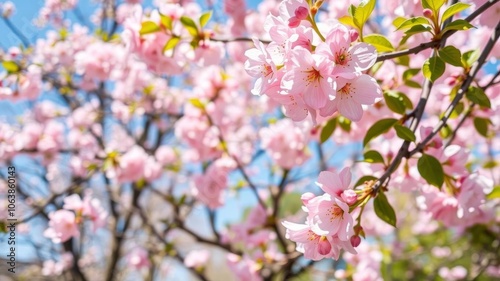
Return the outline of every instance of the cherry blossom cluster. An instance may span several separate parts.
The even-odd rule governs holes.
[[[348,168],[344,168],[340,173],[329,171],[324,171],[320,173],[316,184],[320,187],[324,194],[317,196],[309,192],[302,195],[303,208],[307,213],[307,218],[305,224],[299,224],[286,221],[282,224],[287,228],[286,233],[287,238],[297,243],[297,251],[302,252],[307,259],[318,260],[325,258],[331,258],[338,260],[340,256],[341,250],[356,254],[354,247],[358,246],[360,242],[359,236],[355,235],[354,224],[354,220],[351,208],[354,209],[356,204],[361,197],[356,191],[349,187],[352,175]]]
[[[331,116],[336,112],[354,121],[359,121],[363,113],[363,105],[372,105],[381,95],[381,90],[376,81],[364,72],[373,66],[377,57],[377,53],[374,47],[365,43],[357,42],[358,34],[337,22],[328,22],[316,24],[312,9],[306,1],[300,0],[288,0],[281,3],[279,7],[279,16],[269,15],[266,20],[265,28],[272,41],[266,47],[262,42],[254,40],[255,48],[248,50],[245,54],[248,59],[245,64],[248,74],[257,79],[251,93],[258,95],[266,95],[283,105],[286,115],[295,121],[304,120],[309,113],[314,122]]]
[[[49,214],[49,227],[44,232],[44,236],[50,239],[55,243],[61,243],[66,241],[73,237],[78,237],[80,234],[79,226],[86,220],[90,221],[94,232],[98,229],[106,226],[108,215],[98,199],[91,197],[90,193],[87,193],[82,200],[78,194],[73,194],[65,198],[63,208]]]

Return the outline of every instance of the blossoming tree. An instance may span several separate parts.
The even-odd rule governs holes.
[[[428,0],[382,1],[264,0],[252,11],[243,0],[208,1],[162,0],[145,3],[140,0],[95,0],[90,15],[82,12],[78,0],[46,0],[33,22],[44,32],[35,41],[16,24],[16,8],[12,2],[0,3],[5,33],[16,36],[16,44],[1,49],[0,114],[0,227],[4,233],[14,219],[17,253],[14,266],[3,256],[1,277],[19,280],[42,275],[58,280],[320,280],[333,278],[343,280],[493,280],[500,277],[500,134],[500,44],[500,4],[498,0]],[[0,234],[1,242],[7,245],[8,234]]]

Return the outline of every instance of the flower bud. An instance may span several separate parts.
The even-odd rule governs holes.
[[[5,2],[2,6],[0,3],[0,7],[2,11],[2,16],[6,18],[7,18],[11,17],[15,10],[15,7],[13,3],[9,1],[10,2]]]
[[[361,242],[361,238],[360,237],[356,235],[357,236],[352,236],[350,239],[351,244],[354,248],[355,247],[359,246]]]
[[[301,197],[302,203],[305,205],[307,205],[309,201],[310,200],[316,197],[313,193],[309,192],[304,193]]]
[[[288,21],[288,26],[291,28],[295,28],[299,26],[301,21],[301,20],[294,16],[295,17],[291,17]]]
[[[342,192],[341,197],[348,205],[350,205],[354,204],[357,200],[357,195],[355,191],[351,189],[349,189]]]
[[[359,34],[357,30],[352,29],[348,31],[350,32],[349,33],[351,41],[352,42],[353,42],[357,40],[359,36]]]
[[[308,9],[302,5],[295,10],[295,17],[300,20],[305,20],[307,17],[309,13]]]
[[[433,14],[432,10],[428,9],[424,9],[423,12],[424,17],[431,19],[433,18]]]

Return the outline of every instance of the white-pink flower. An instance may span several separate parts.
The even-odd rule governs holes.
[[[344,78],[338,77],[336,80],[336,91],[335,98],[327,103],[320,111],[320,115],[324,117],[330,116],[337,111],[344,116],[353,121],[360,121],[363,114],[363,109],[362,105],[369,105],[374,104],[377,98],[381,97],[382,93],[380,86],[377,83],[375,79],[365,74],[363,74],[354,76],[354,78]]]
[[[55,243],[61,243],[66,241],[71,238],[79,235],[78,225],[76,219],[75,213],[67,210],[59,210],[49,214],[49,228],[44,231],[44,236],[50,239]]]
[[[292,53],[292,58],[293,66],[283,77],[280,86],[290,94],[295,96],[303,93],[303,97],[305,104],[314,109],[319,109],[325,106],[330,97],[335,93],[330,75],[332,71],[333,67],[325,57],[313,54],[309,51],[301,47],[296,47]]]

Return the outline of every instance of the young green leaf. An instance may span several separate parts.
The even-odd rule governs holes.
[[[139,30],[140,35],[143,35],[158,32],[156,31],[160,31],[160,27],[154,22],[150,21],[146,21],[142,23],[140,31]]]
[[[401,17],[397,16],[399,17],[396,17],[393,21],[393,26],[396,28],[398,28],[401,24],[407,20],[407,18]]]
[[[476,117],[473,120],[473,122],[474,126],[478,133],[484,137],[488,138],[488,128],[491,123],[490,119],[486,118]]]
[[[408,128],[404,126],[397,124],[395,124],[394,127],[396,131],[397,136],[402,139],[405,140],[413,142],[416,140],[416,137],[414,133]]]
[[[167,29],[170,30],[172,30],[173,26],[173,20],[170,16],[161,14],[160,15],[161,24]]]
[[[364,37],[363,38],[365,43],[371,44],[372,45],[376,48],[378,52],[389,52],[394,51],[394,48],[390,41],[384,36],[379,34],[371,34]]]
[[[355,24],[352,16],[347,15],[345,16],[344,16],[338,19],[338,21],[345,25],[349,25],[349,26],[357,28],[357,25]]]
[[[367,20],[368,20],[376,5],[376,0],[364,0],[354,11],[354,21],[358,26],[361,30],[362,29]]]
[[[441,34],[443,34],[450,30],[467,30],[474,27],[473,25],[472,25],[468,22],[462,19],[459,19],[452,22],[445,26],[445,27],[441,32]]]
[[[441,19],[441,23],[443,23],[449,18],[455,14],[460,12],[470,7],[470,4],[462,3],[463,2],[458,2],[448,7],[443,14]]]
[[[476,49],[474,50],[468,51],[462,54],[462,65],[465,67],[470,67],[474,64],[473,63],[477,61],[480,55],[480,49]]]
[[[2,67],[10,74],[16,73],[20,71],[20,67],[19,66],[16,62],[12,61],[2,61]]]
[[[165,45],[163,49],[163,52],[165,52],[172,49],[176,47],[180,40],[180,38],[176,36],[170,38],[168,42]]]
[[[440,188],[444,182],[444,171],[440,162],[434,157],[430,155],[424,154],[419,158],[417,164],[417,168],[421,176],[430,184]]]
[[[384,163],[384,159],[382,155],[377,151],[373,150],[368,150],[370,151],[365,152],[363,162],[372,163]]]
[[[388,119],[383,119],[378,121],[370,127],[365,136],[363,142],[363,146],[366,146],[367,143],[374,138],[388,131],[393,125],[397,123],[398,120],[393,118],[386,118]]]
[[[412,27],[421,25],[422,26],[429,25],[429,21],[427,18],[421,17],[413,17],[415,18],[411,18],[401,23],[401,24],[396,30],[404,29],[408,29]]]
[[[447,0],[422,0],[422,6],[425,10],[425,8],[430,9],[435,13],[433,14],[438,14],[439,9],[443,6],[446,1]]]
[[[212,11],[209,11],[204,13],[200,16],[199,20],[200,26],[202,28],[208,23],[212,16]]]
[[[356,187],[361,185],[365,183],[366,181],[377,180],[377,177],[375,177],[370,175],[366,175],[362,177],[355,183],[354,187]]]
[[[445,70],[445,64],[442,59],[436,56],[435,56],[426,60],[422,68],[423,73],[425,77],[433,82],[435,82],[438,78],[442,76]]]
[[[485,197],[490,200],[497,198],[500,198],[500,186],[495,186],[491,192]]]
[[[332,117],[322,129],[320,136],[320,142],[321,144],[328,140],[333,133],[335,129],[337,124],[337,119]]]
[[[197,27],[195,22],[190,18],[186,16],[181,16],[180,20],[182,24],[187,30],[190,35],[193,36],[193,37],[198,35],[198,27]]]
[[[189,102],[195,107],[200,109],[204,109],[205,108],[205,104],[202,102],[197,98],[193,98],[189,99]]]
[[[482,107],[491,108],[491,101],[481,88],[475,87],[470,87],[466,93],[466,98]]]
[[[460,67],[462,66],[461,53],[456,47],[449,45],[439,50],[438,53],[440,58],[447,63],[455,66]]]
[[[351,128],[351,120],[348,119],[342,116],[341,115],[338,119],[338,125],[346,132],[350,132]]]
[[[394,227],[396,227],[397,220],[394,209],[393,208],[388,201],[387,198],[383,192],[379,192],[377,196],[374,200],[374,209],[377,216],[385,222],[393,226]]]
[[[405,114],[407,108],[412,108],[411,102],[403,93],[389,90],[384,92],[384,99],[386,103],[386,104],[391,110],[392,111],[399,114]]]
[[[432,28],[429,26],[425,26],[421,24],[413,26],[410,29],[405,32],[405,36],[401,39],[400,45],[405,44],[408,39],[412,36],[416,34],[427,32],[431,32]]]

